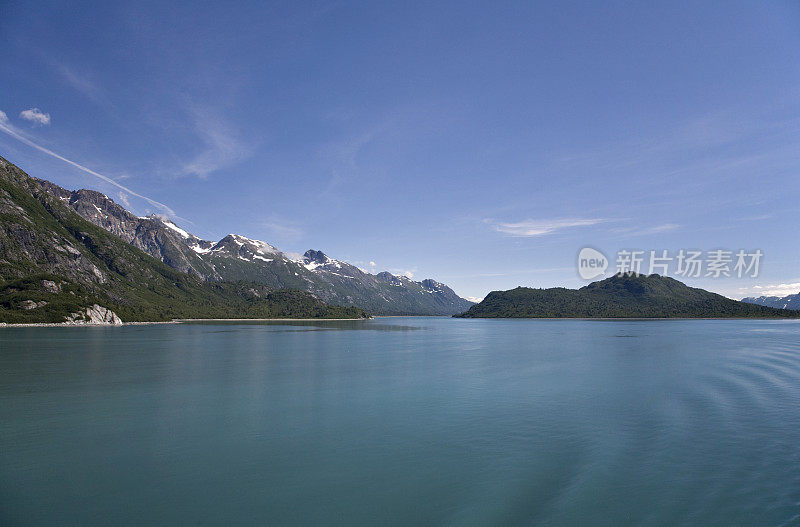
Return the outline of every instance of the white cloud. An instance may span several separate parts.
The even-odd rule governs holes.
[[[467,300],[476,303],[480,303],[483,299],[483,297],[465,296],[467,297],[463,297]]]
[[[370,261],[369,264],[371,267],[375,267],[376,265],[377,264],[373,261]]]
[[[773,296],[782,297],[800,293],[800,282],[794,282],[790,283],[786,283],[766,285],[757,285],[752,287],[750,291],[746,288],[740,289],[740,294],[747,296]]]
[[[573,218],[569,219],[532,220],[532,219],[517,222],[499,222],[489,219],[483,221],[493,226],[496,231],[513,236],[524,237],[533,237],[547,235],[563,229],[577,227],[592,226],[609,220],[604,219],[594,218],[586,219]]]
[[[410,279],[413,279],[415,271],[417,270],[415,266],[413,269],[394,268],[388,269],[388,272],[396,276],[403,276]]]
[[[43,112],[37,108],[32,108],[23,111],[20,113],[20,117],[31,122],[35,124],[42,125],[49,125],[51,121],[50,114]]]
[[[6,113],[1,110],[0,111],[0,124],[3,124],[8,123],[8,118]]]

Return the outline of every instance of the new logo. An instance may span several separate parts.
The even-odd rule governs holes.
[[[588,247],[583,247],[578,254],[578,272],[581,278],[585,280],[589,280],[603,275],[608,267],[609,263],[605,255],[598,250]]]

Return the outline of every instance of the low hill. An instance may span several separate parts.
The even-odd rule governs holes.
[[[775,309],[736,301],[702,289],[689,287],[674,279],[657,275],[616,275],[601,281],[595,282],[576,290],[563,288],[537,289],[521,287],[506,291],[491,292],[485,299],[457,317],[468,318],[775,318],[800,317],[800,313]]]

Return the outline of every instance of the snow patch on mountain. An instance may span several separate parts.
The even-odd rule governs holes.
[[[212,248],[204,248],[202,247],[198,244],[194,244],[189,247],[195,252],[200,255],[206,254],[210,252]]]
[[[176,232],[184,238],[188,238],[190,237],[189,233],[184,230],[180,228],[169,220],[165,220],[161,219],[162,223],[167,227],[172,230]]]

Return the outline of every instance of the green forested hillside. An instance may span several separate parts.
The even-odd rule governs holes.
[[[367,316],[360,308],[330,306],[305,292],[271,290],[263,286],[244,282],[203,282],[185,273],[175,270],[99,227],[83,219],[60,200],[46,192],[19,168],[0,158],[0,322],[61,322],[69,314],[96,303],[113,311],[124,321],[157,321],[175,318],[255,318],[288,317],[357,318]]]
[[[469,318],[717,318],[738,317],[753,318],[776,317],[798,317],[800,314],[736,301],[698,288],[691,288],[674,279],[657,275],[618,275],[590,284],[577,290],[562,288],[538,289],[519,287],[511,290],[491,292],[484,300],[456,317]]]

